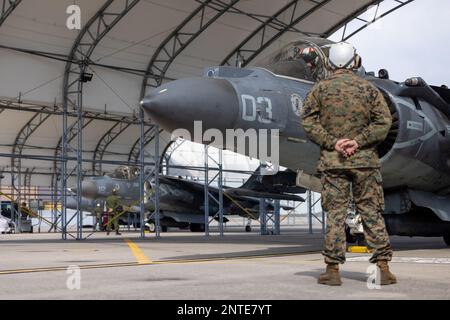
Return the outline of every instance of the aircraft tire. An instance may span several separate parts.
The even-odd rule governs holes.
[[[246,232],[249,233],[253,230],[252,229],[251,226],[246,226],[245,229]]]
[[[206,225],[202,224],[191,223],[189,227],[190,231],[193,232],[204,232],[205,230],[205,226]]]
[[[152,221],[148,221],[145,225],[149,232],[151,233],[155,233],[156,231],[156,224],[155,222],[151,220]]]
[[[168,227],[166,226],[161,226],[161,231],[165,233],[168,232]]]
[[[446,244],[446,245],[450,247],[450,234],[447,234],[443,236],[444,241]]]
[[[352,244],[356,243],[357,241],[356,237],[351,234],[349,228],[346,227],[345,230],[346,238],[346,242]]]
[[[356,242],[358,246],[366,247],[367,245],[367,243],[364,236],[362,235],[360,236],[358,236]]]

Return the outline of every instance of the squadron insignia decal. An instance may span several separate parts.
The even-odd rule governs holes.
[[[300,117],[302,112],[303,106],[303,100],[301,96],[295,93],[291,95],[291,101],[293,110],[296,115]]]

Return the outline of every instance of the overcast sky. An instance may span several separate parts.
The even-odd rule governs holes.
[[[450,0],[416,0],[404,7],[380,20],[375,27],[364,30],[347,41],[353,43],[362,57],[364,65],[368,71],[377,71],[381,68],[388,69],[392,80],[403,81],[410,76],[421,76],[430,84],[438,85],[445,84],[450,85]]]

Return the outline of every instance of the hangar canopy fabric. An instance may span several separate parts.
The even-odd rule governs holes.
[[[305,35],[327,38],[339,30],[346,36],[411,1],[381,0],[204,0],[22,0],[10,1],[4,0],[0,21],[0,153],[53,156],[60,145],[62,126],[60,113],[38,113],[42,110],[59,110],[64,100],[63,82],[71,52],[86,58],[86,72],[92,75],[92,80],[83,85],[83,108],[87,116],[83,133],[83,157],[91,159],[111,159],[128,161],[139,136],[139,123],[133,121],[138,113],[139,100],[148,88],[163,81],[201,75],[203,68],[216,65],[243,63],[248,66],[289,42]],[[50,185],[49,175],[55,170],[52,161],[23,159],[21,167],[34,170],[32,185]],[[80,8],[82,30],[69,30],[66,23],[73,11],[66,11],[75,4]],[[6,173],[12,166],[12,158],[0,157],[0,166]],[[161,153],[170,142],[170,135],[162,133],[160,141]],[[88,174],[95,171],[92,165],[86,164],[85,170]],[[101,114],[108,114],[110,119],[102,119]],[[3,184],[10,183],[6,174]],[[126,125],[120,125],[122,119],[126,119]],[[103,166],[102,170],[107,171],[111,167]],[[147,147],[152,150],[152,143]]]

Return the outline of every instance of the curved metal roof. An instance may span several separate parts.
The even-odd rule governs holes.
[[[303,35],[328,37],[341,28],[344,38],[361,30],[371,22],[411,2],[412,0],[292,0],[286,1],[248,0],[79,0],[75,3],[81,7],[83,31],[69,30],[66,26],[66,9],[74,0],[39,0],[39,4],[30,0],[2,1],[3,5],[0,18],[0,114],[0,153],[4,155],[15,153],[15,158],[0,157],[0,165],[7,173],[12,167],[34,169],[32,185],[50,185],[50,175],[58,168],[48,159],[20,159],[19,154],[54,157],[60,144],[62,127],[61,108],[66,104],[72,111],[82,105],[85,119],[83,126],[83,156],[90,159],[126,161],[135,157],[139,128],[135,116],[138,112],[138,103],[148,88],[173,79],[199,75],[204,67],[222,64],[251,64],[258,58]],[[93,81],[79,86],[76,74],[83,71],[95,74]],[[83,170],[98,173],[111,167],[85,164]],[[169,142],[169,134],[162,133],[159,149],[164,150]],[[365,13],[374,5],[374,16]],[[69,127],[77,118],[71,117]],[[149,149],[153,142],[149,138]],[[17,111],[20,107],[26,111]]]

